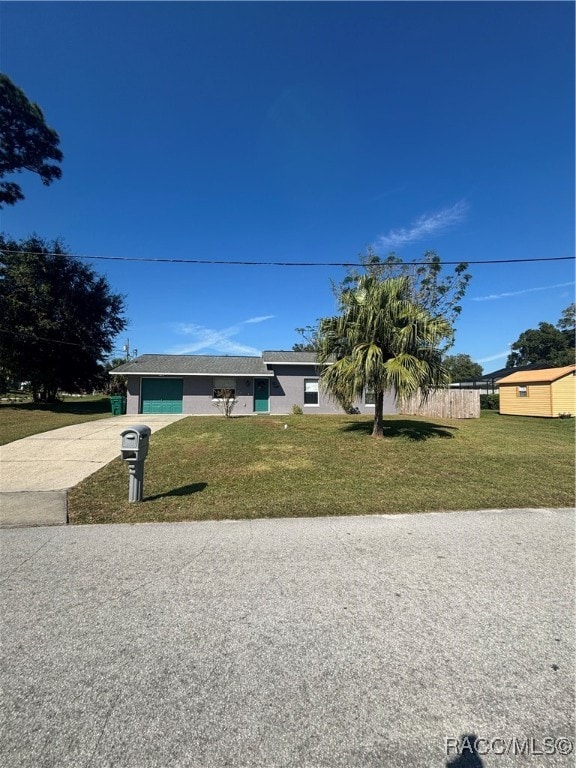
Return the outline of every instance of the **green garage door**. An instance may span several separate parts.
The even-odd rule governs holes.
[[[183,379],[154,378],[146,379],[142,379],[141,400],[141,413],[145,414],[160,413],[170,413],[177,414],[182,413],[183,387]]]

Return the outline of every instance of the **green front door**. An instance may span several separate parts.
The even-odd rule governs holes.
[[[254,412],[269,412],[269,383],[268,379],[254,379]]]
[[[141,392],[141,413],[146,414],[160,413],[169,414],[177,414],[182,413],[183,393],[183,379],[157,378],[143,378]]]

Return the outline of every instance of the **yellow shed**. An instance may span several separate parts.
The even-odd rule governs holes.
[[[576,411],[576,364],[564,367],[514,372],[496,382],[499,389],[500,403],[499,410],[501,414],[549,417],[556,417],[566,414],[574,415]]]

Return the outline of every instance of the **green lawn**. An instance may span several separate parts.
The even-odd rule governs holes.
[[[143,503],[128,504],[128,468],[118,459],[77,486],[69,495],[69,515],[72,523],[164,521],[419,512],[423,511],[507,507],[573,506],[574,500],[574,420],[554,420],[505,416],[483,411],[481,419],[455,421],[403,416],[386,418],[386,438],[374,441],[369,435],[372,421],[367,417],[341,416],[238,417],[227,420],[216,417],[193,417],[174,424],[153,435],[146,468]]]
[[[66,397],[60,402],[54,404],[42,405],[29,402],[18,404],[4,403],[0,404],[0,445],[32,435],[74,424],[111,416],[110,398],[101,396]]]

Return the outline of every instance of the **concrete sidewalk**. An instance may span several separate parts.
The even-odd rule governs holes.
[[[122,416],[81,423],[21,439],[0,447],[0,526],[65,524],[67,520],[66,507],[67,489],[72,487],[117,457],[120,451],[120,432],[134,423],[146,423],[153,433],[187,416],[154,414]]]

